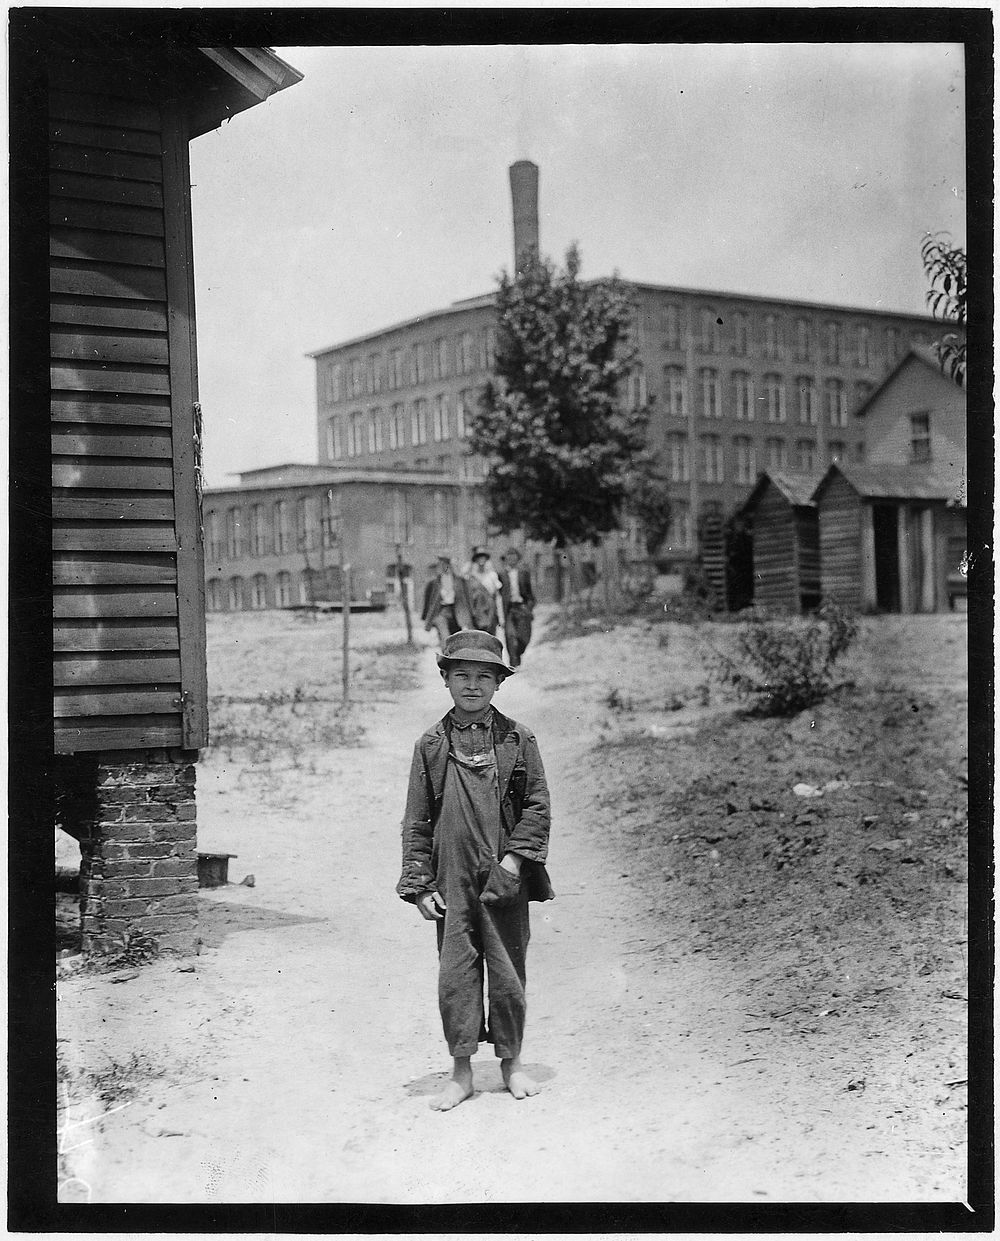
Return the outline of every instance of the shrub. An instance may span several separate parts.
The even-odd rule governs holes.
[[[749,700],[755,713],[769,715],[791,715],[825,698],[831,689],[833,665],[848,649],[857,633],[858,623],[854,614],[834,603],[826,603],[811,618],[774,617],[762,611],[752,612],[737,629],[734,653],[713,650],[714,673],[717,679],[733,688],[740,699]]]

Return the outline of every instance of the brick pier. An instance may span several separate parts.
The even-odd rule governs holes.
[[[104,753],[78,761],[64,802],[63,825],[78,838],[81,850],[80,881],[83,951],[100,951],[120,946],[126,932],[152,935],[164,951],[191,952],[197,945],[197,873],[194,751],[159,750],[142,752]]]

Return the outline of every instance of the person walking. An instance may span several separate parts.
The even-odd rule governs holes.
[[[441,554],[438,558],[436,576],[431,579],[425,591],[421,618],[427,631],[436,629],[442,650],[449,635],[473,627],[472,606],[469,587],[465,580],[453,571],[450,554]]]
[[[508,656],[511,666],[519,667],[523,653],[531,640],[535,600],[529,569],[520,565],[521,557],[518,549],[511,547],[503,559],[503,567],[500,575],[505,637]]]
[[[505,622],[501,598],[501,580],[492,563],[488,549],[477,546],[472,548],[471,559],[464,572],[471,594],[473,620],[476,628],[494,635]]]

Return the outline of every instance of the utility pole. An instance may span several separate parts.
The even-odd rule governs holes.
[[[333,510],[333,492],[330,488],[327,493],[329,517],[329,535],[331,543],[336,543],[338,551],[338,563],[342,604],[343,628],[342,659],[342,695],[345,708],[349,703],[350,675],[350,616],[351,594],[351,565],[344,560],[344,542],[342,517],[340,513]]]
[[[404,576],[404,566],[401,549],[401,543],[396,543],[396,569],[407,633],[407,642],[409,646],[413,646],[413,630],[408,593]]]

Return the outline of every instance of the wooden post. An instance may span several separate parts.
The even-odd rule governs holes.
[[[396,568],[407,634],[407,644],[413,647],[413,629],[408,594],[404,577],[404,566],[401,551],[401,544],[396,543]]]
[[[341,562],[341,578],[343,601],[343,636],[342,679],[343,701],[346,707],[349,703],[350,669],[350,624],[351,602],[351,564]]]

